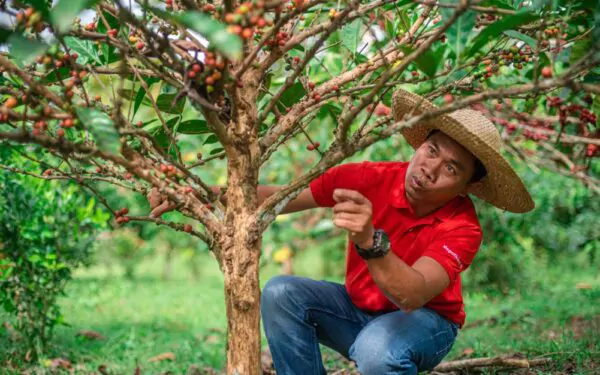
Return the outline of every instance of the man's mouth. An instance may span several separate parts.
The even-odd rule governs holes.
[[[425,188],[424,187],[423,183],[415,176],[413,174],[412,179],[412,183],[413,187],[421,189]]]

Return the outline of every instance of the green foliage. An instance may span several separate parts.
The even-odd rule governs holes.
[[[104,365],[109,374],[133,374],[138,365],[144,375],[165,373],[186,374],[191,366],[196,366],[203,373],[220,372],[225,363],[226,325],[223,278],[213,258],[207,254],[199,255],[200,275],[198,280],[192,279],[187,271],[188,259],[181,253],[173,258],[173,278],[166,282],[161,280],[163,258],[147,257],[138,265],[138,278],[134,281],[112,275],[100,264],[76,271],[76,277],[67,287],[68,297],[60,297],[60,305],[72,326],[60,326],[56,331],[56,339],[48,350],[48,361],[59,356],[69,360],[80,374],[96,373],[99,366]],[[448,360],[460,359],[467,348],[474,349],[473,357],[521,353],[529,357],[553,353],[553,366],[540,374],[563,373],[563,364],[575,366],[575,373],[593,373],[593,362],[600,333],[593,324],[597,313],[596,302],[599,296],[600,278],[592,267],[582,269],[559,256],[549,269],[541,269],[536,278],[547,280],[537,288],[524,288],[521,293],[502,294],[476,291],[465,288],[467,327],[461,331]],[[297,275],[314,278],[324,278],[316,264],[321,262],[321,249],[310,246],[301,250],[294,262]],[[26,369],[49,373],[44,360],[38,365],[13,360],[14,369],[2,373],[19,375]],[[349,364],[323,346],[327,370],[338,371]],[[12,348],[7,332],[0,331],[0,367],[7,363]],[[261,271],[261,287],[280,270],[269,263]],[[176,357],[175,361],[148,362],[149,357],[171,351]],[[96,331],[104,336],[105,340],[87,339],[76,334],[83,329]],[[578,282],[588,282],[593,289],[575,289]],[[341,278],[324,277],[340,283]],[[263,336],[262,348],[266,349],[267,343]]]
[[[50,16],[55,26],[60,33],[66,33],[71,27],[73,19],[83,10],[90,7],[99,0],[60,0],[50,11]]]
[[[547,263],[560,256],[576,258],[579,265],[584,268],[600,268],[600,229],[597,224],[597,214],[600,210],[600,199],[591,191],[582,186],[577,181],[547,172],[536,174],[530,171],[521,171],[525,184],[530,188],[537,207],[530,213],[526,215],[503,213],[478,200],[477,208],[484,233],[484,241],[469,270],[464,273],[465,284],[470,288],[475,287],[502,290],[527,288],[540,270],[546,267]]]
[[[0,302],[5,310],[16,318],[17,329],[26,340],[27,346],[38,353],[42,351],[56,324],[64,324],[64,320],[56,301],[59,296],[63,295],[66,284],[71,279],[73,270],[79,266],[88,262],[95,232],[104,226],[108,218],[101,210],[97,209],[95,200],[87,198],[76,185],[56,182],[48,182],[28,176],[23,176],[0,170],[0,189],[3,193],[0,198]],[[4,164],[11,161],[9,153],[3,149],[0,158]],[[19,165],[18,159],[14,158],[12,165]]]

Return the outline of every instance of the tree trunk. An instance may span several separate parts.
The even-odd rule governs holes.
[[[258,229],[258,224],[254,215],[258,204],[257,190],[261,151],[258,142],[258,127],[254,126],[257,116],[256,102],[258,90],[258,77],[248,72],[240,79],[244,86],[235,90],[232,120],[226,127],[231,143],[224,146],[227,156],[227,166],[228,174],[226,198],[227,204],[224,220],[225,231],[220,236],[221,265],[224,275],[225,296],[228,326],[227,341],[227,374],[259,375],[261,371],[260,350],[260,301],[259,264],[262,236]]]
[[[225,286],[225,295],[227,314],[227,374],[260,374],[260,300],[259,273],[260,239],[257,244],[251,248],[236,244],[230,249],[238,258],[229,264],[232,268],[224,264],[225,272],[224,276]]]

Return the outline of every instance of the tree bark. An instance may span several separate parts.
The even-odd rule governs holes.
[[[227,315],[227,374],[260,374],[260,295],[258,267],[260,251],[260,245],[253,249],[235,246],[232,250],[237,255],[243,258],[234,260],[239,266],[225,272],[225,295]]]
[[[240,80],[245,83],[235,91],[231,121],[226,125],[228,137],[232,143],[224,146],[227,157],[227,164],[228,175],[226,197],[227,204],[224,220],[225,230],[220,239],[221,264],[224,275],[225,296],[228,326],[227,341],[227,374],[261,374],[260,347],[260,303],[259,262],[261,250],[262,236],[255,218],[255,214],[258,203],[257,189],[260,163],[260,148],[258,142],[258,131],[254,125],[257,114],[256,102],[258,90],[258,79],[249,72]]]

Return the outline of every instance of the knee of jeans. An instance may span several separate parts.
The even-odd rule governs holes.
[[[350,358],[356,363],[357,368],[361,374],[365,375],[374,374],[380,374],[387,373],[388,371],[391,359],[391,355],[388,341],[383,337],[377,337],[373,336],[367,337],[359,335],[354,343],[350,348],[349,353]]]
[[[350,348],[349,353],[350,358],[355,362],[359,372],[364,375],[393,373],[410,374],[415,373],[416,368],[411,357],[409,349],[399,350],[393,347],[393,339],[394,333],[387,330],[385,326],[373,326],[367,331],[363,331],[357,338],[354,343]]]
[[[285,275],[280,275],[272,278],[267,282],[263,289],[261,296],[261,310],[266,311],[271,310],[285,304],[289,301],[290,294],[290,289],[293,284],[292,277]]]

